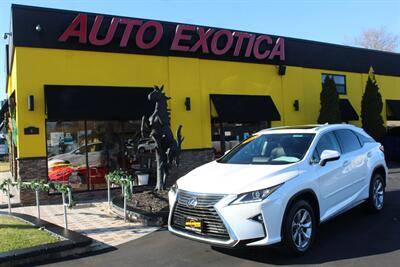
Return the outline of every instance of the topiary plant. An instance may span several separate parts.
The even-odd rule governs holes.
[[[318,123],[321,124],[328,123],[332,124],[336,123],[340,123],[342,122],[340,109],[339,98],[334,80],[327,75],[326,74],[325,78],[320,95],[320,106],[321,104],[320,113],[318,119]]]

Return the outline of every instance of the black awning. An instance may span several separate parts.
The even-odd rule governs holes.
[[[210,96],[213,103],[217,112],[219,121],[224,122],[241,123],[250,122],[273,121],[280,121],[280,116],[279,112],[270,96],[241,95],[233,95],[211,94]]]
[[[352,121],[359,120],[359,117],[357,113],[353,107],[348,99],[340,99],[339,106],[340,104],[341,117],[342,121]]]
[[[4,100],[4,101],[1,106],[0,111],[0,122],[4,121],[5,118],[5,114],[8,110],[9,105],[8,100]]]
[[[390,120],[400,120],[400,100],[386,100],[387,109],[389,109],[389,112],[387,112],[387,119]]]
[[[143,115],[150,115],[154,109],[154,105],[148,101],[147,96],[152,90],[151,88],[137,87],[115,87],[93,86],[72,86],[50,85],[45,85],[46,112],[48,120],[140,120]]]

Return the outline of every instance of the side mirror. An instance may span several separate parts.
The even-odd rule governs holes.
[[[324,150],[321,154],[320,159],[320,163],[319,161],[320,166],[325,166],[326,163],[330,161],[334,161],[339,159],[340,157],[340,152],[339,152],[335,150]]]

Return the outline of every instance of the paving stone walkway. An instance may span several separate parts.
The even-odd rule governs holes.
[[[91,203],[84,203],[78,204],[73,208],[67,210],[68,214],[68,229],[84,234],[95,240],[95,241],[92,245],[92,250],[99,250],[116,246],[141,237],[153,232],[157,230],[157,227],[148,227],[138,223],[124,222],[124,220],[109,212],[107,202],[95,202]],[[64,226],[64,218],[62,205],[43,205],[41,208],[41,219],[45,220],[57,225]],[[36,206],[29,206],[25,207],[12,208],[12,212],[16,212],[37,216],[37,211]],[[2,209],[1,212],[6,212],[7,210]]]

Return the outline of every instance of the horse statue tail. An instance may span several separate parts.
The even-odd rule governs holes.
[[[179,150],[181,149],[181,145],[184,140],[184,136],[183,138],[181,132],[182,126],[183,125],[179,125],[179,126],[176,133],[178,146]]]
[[[175,160],[174,158],[175,164],[178,168],[180,161],[180,159],[181,145],[184,140],[184,138],[181,133],[182,125],[179,125],[179,126],[176,133],[177,141],[176,139],[177,146],[175,154]]]

